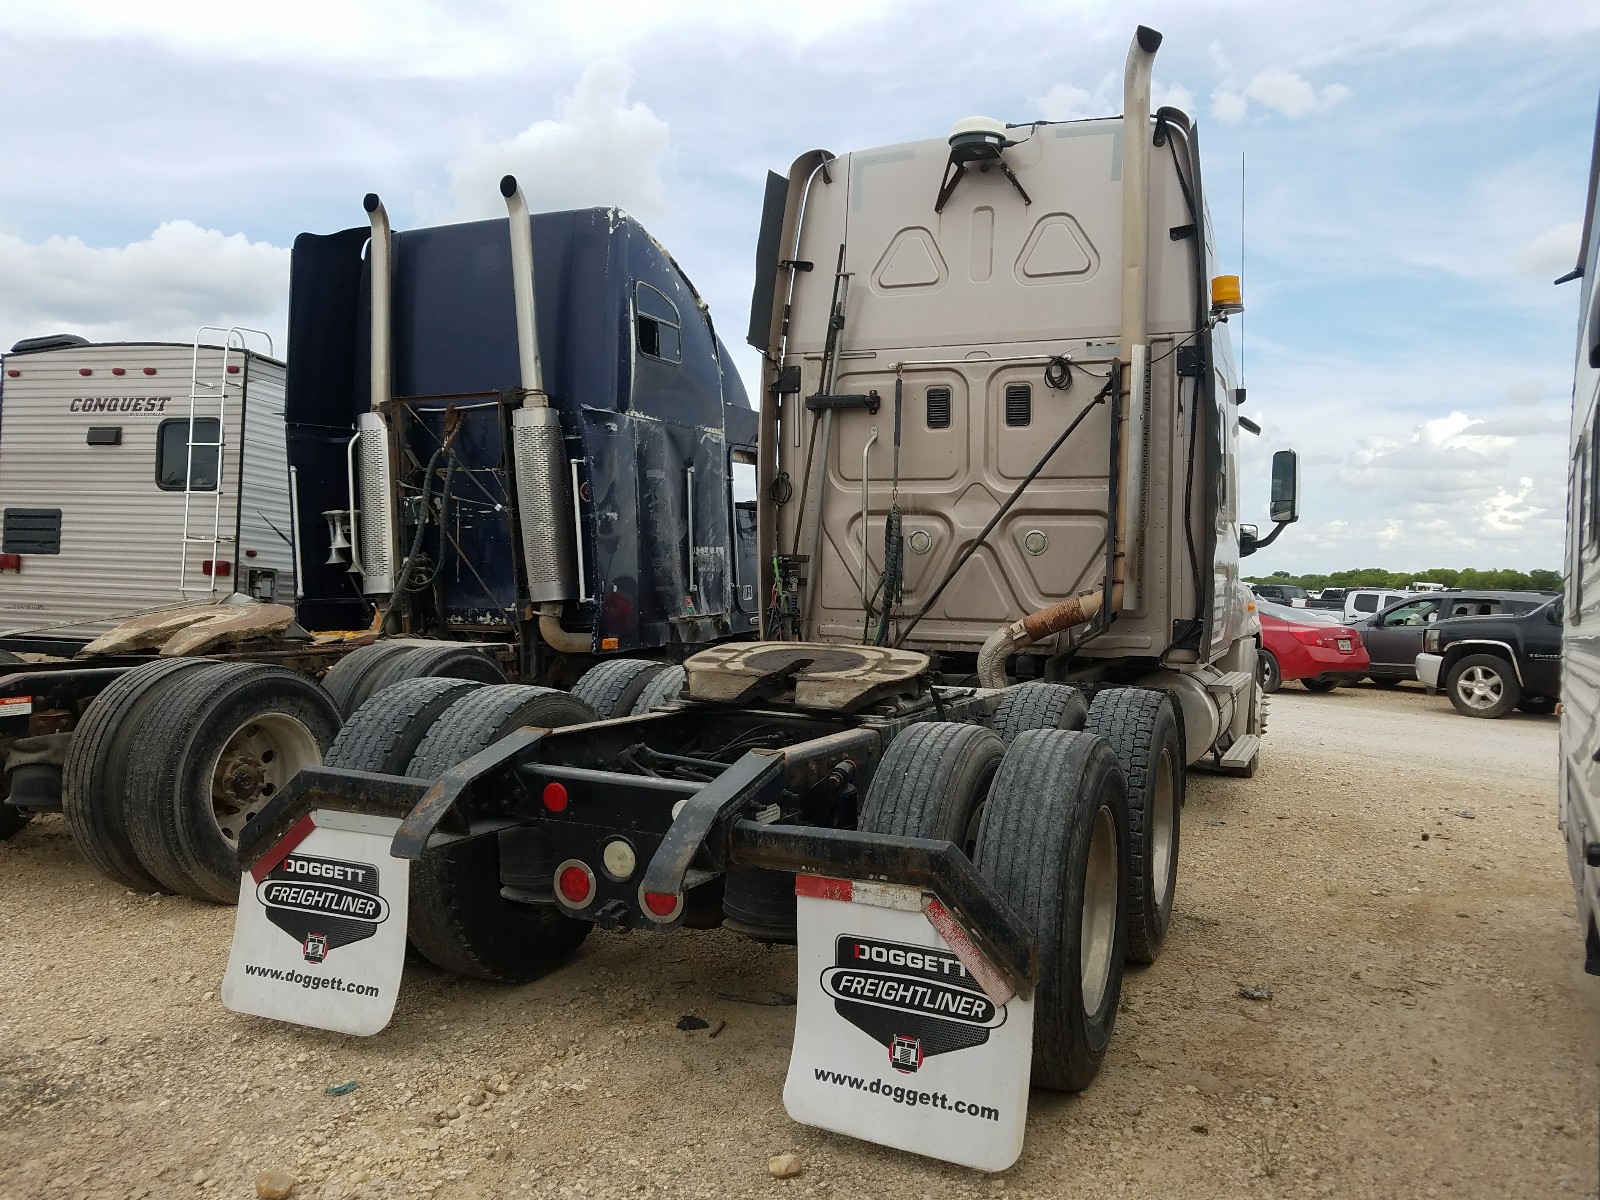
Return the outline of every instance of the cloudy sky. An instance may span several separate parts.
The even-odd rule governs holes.
[[[272,331],[282,354],[288,249],[296,233],[362,225],[361,195],[379,191],[397,227],[503,214],[495,181],[516,172],[536,209],[617,203],[642,219],[682,262],[732,342],[745,327],[763,177],[813,146],[841,151],[941,134],[972,112],[1014,120],[1112,115],[1120,109],[1120,71],[1135,18],[1166,33],[1156,66],[1157,101],[1179,105],[1199,120],[1219,254],[1239,263],[1240,159],[1248,159],[1245,361],[1249,413],[1265,431],[1247,447],[1246,505],[1265,515],[1267,453],[1290,444],[1303,455],[1305,519],[1250,564],[1262,571],[1381,566],[1559,566],[1576,289],[1550,286],[1574,261],[1600,77],[1600,5],[1572,0],[1363,4],[1183,3],[1008,3],[813,0],[804,5],[692,0],[543,5],[526,0],[288,0],[236,10],[191,0],[8,0],[0,14],[0,344],[64,329],[96,338],[190,340],[198,324],[245,324]],[[753,384],[754,353],[739,358]]]

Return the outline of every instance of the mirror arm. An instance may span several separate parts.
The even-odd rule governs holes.
[[[1287,526],[1288,522],[1274,523],[1272,531],[1268,536],[1255,542],[1253,550],[1259,550],[1271,545],[1283,531]]]

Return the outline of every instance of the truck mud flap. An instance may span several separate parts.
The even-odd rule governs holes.
[[[354,1035],[372,1035],[386,1027],[393,1014],[404,964],[408,913],[409,860],[392,856],[391,845],[400,822],[392,817],[319,809],[301,818],[243,873],[233,941],[222,989],[223,1004],[232,1011]]]
[[[1016,993],[1004,973],[982,953],[936,897],[921,887],[803,875],[797,877],[798,981],[796,1026],[784,1096],[785,1109],[797,1122],[989,1172],[1007,1169],[1019,1158],[1025,1136],[1035,1002]]]

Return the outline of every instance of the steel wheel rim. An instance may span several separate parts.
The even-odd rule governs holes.
[[[1154,901],[1159,906],[1164,906],[1171,877],[1176,806],[1175,774],[1170,751],[1164,749],[1158,760],[1154,788],[1148,815]]]
[[[1095,817],[1085,865],[1080,933],[1081,987],[1085,1013],[1091,1016],[1099,1011],[1104,1002],[1113,965],[1119,890],[1116,829],[1109,807],[1101,805]]]
[[[1504,681],[1498,672],[1491,668],[1480,666],[1471,666],[1461,672],[1456,682],[1456,693],[1463,703],[1474,709],[1490,709],[1502,700],[1504,693]]]
[[[210,769],[210,814],[220,833],[231,844],[236,844],[244,825],[303,767],[320,765],[323,756],[317,740],[301,721],[285,714],[269,712],[238,725],[225,742]]]

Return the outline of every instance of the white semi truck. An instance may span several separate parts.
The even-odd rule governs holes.
[[[1237,563],[1266,540],[1240,521],[1236,383],[1222,320],[1238,308],[1237,280],[1216,276],[1195,126],[1175,108],[1149,112],[1150,69],[1161,35],[1141,26],[1129,50],[1122,118],[1013,126],[972,118],[944,137],[839,155],[815,150],[768,184],[749,338],[765,357],[757,466],[763,640],[700,651],[654,713],[563,728],[560,719],[516,720],[494,688],[471,690],[420,727],[378,695],[353,715],[323,768],[303,770],[245,829],[239,849],[247,871],[223,999],[236,1010],[367,1035],[392,1015],[407,941],[444,970],[515,984],[558,968],[595,926],[659,932],[718,924],[759,940],[799,942],[798,1015],[785,1099],[796,1120],[982,1168],[1002,1169],[1020,1154],[1029,1085],[1079,1090],[1097,1073],[1113,1030],[1125,960],[1155,961],[1171,928],[1186,772],[1195,765],[1253,772],[1266,722],[1255,666],[1259,632]],[[1280,530],[1297,517],[1297,459],[1275,455],[1270,515]]]

